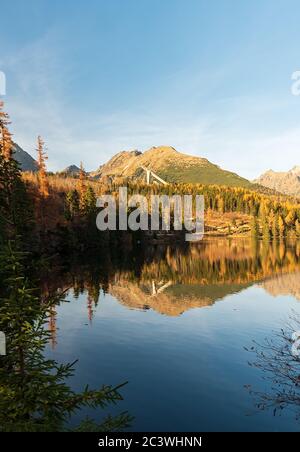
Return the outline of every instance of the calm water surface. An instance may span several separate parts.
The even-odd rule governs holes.
[[[254,401],[244,385],[250,385],[257,390],[268,391],[270,383],[263,380],[261,371],[248,365],[254,357],[243,349],[254,341],[262,342],[285,325],[292,310],[300,314],[300,244],[266,246],[246,241],[213,240],[184,250],[168,249],[150,250],[136,260],[130,253],[115,264],[79,267],[65,274],[65,280],[56,282],[58,288],[72,287],[65,298],[70,302],[62,302],[50,324],[53,340],[47,354],[62,362],[79,359],[71,385],[80,391],[86,384],[96,387],[103,383],[116,384],[128,381],[128,385],[123,389],[124,400],[112,412],[128,411],[136,418],[131,430],[142,431],[214,431],[299,430],[300,423],[295,420],[294,412],[284,410],[281,416],[274,416],[272,411],[257,412]]]

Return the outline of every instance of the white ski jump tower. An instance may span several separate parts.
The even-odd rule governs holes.
[[[161,183],[164,185],[168,185],[169,184],[165,181],[151,170],[143,166],[140,167],[146,172],[146,181],[149,186],[150,183],[150,179],[152,175],[152,178]]]

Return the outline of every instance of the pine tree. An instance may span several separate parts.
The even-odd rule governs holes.
[[[82,206],[81,210],[82,220],[84,223],[86,232],[85,237],[85,246],[90,249],[95,249],[95,247],[99,246],[99,235],[101,235],[97,229],[96,224],[96,197],[94,191],[91,186],[86,188],[82,202]]]
[[[32,229],[32,207],[26,192],[26,188],[21,176],[21,173],[18,162],[12,156],[12,143],[11,136],[7,128],[10,123],[8,114],[3,111],[3,101],[0,105],[0,244],[9,239],[19,237],[20,242],[21,240],[29,242],[29,236]]]
[[[89,186],[85,191],[83,196],[82,205],[82,213],[87,216],[91,216],[95,214],[96,210],[96,198],[95,193],[92,187]]]
[[[65,209],[65,215],[68,220],[72,220],[73,219],[79,214],[80,208],[80,200],[78,192],[75,188],[74,190],[69,191],[66,196]]]
[[[7,355],[1,357],[0,366],[0,431],[63,431],[67,429],[67,423],[71,415],[78,411],[83,407],[102,408],[122,400],[119,390],[122,385],[117,387],[103,386],[98,390],[90,390],[87,386],[82,393],[76,393],[67,385],[66,381],[74,372],[73,364],[60,365],[56,362],[45,358],[44,353],[45,346],[51,338],[51,332],[45,329],[45,324],[49,318],[57,300],[50,300],[42,302],[25,273],[24,264],[25,254],[16,250],[10,242],[0,257],[0,280],[4,280],[4,294],[0,300],[0,330],[6,332]],[[102,424],[98,424],[88,419],[77,428],[78,431],[115,431],[127,427],[131,419],[126,412],[114,418],[110,417],[105,418]]]

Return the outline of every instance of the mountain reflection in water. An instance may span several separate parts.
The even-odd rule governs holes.
[[[43,289],[45,295],[55,290],[62,291],[69,287],[73,288],[75,296],[87,291],[87,306],[89,318],[92,318],[94,307],[98,304],[100,292],[109,293],[121,303],[131,309],[147,310],[152,309],[161,314],[169,316],[178,316],[191,309],[210,306],[230,294],[237,293],[254,284],[258,284],[273,296],[290,294],[300,300],[300,242],[289,243],[281,242],[269,244],[244,239],[234,240],[214,239],[182,248],[174,247],[150,247],[146,249],[121,250],[118,256],[99,256],[99,259],[86,259],[85,263],[74,264],[63,272],[53,273],[45,278]]]
[[[289,411],[279,418],[267,411],[257,413],[254,398],[249,396],[246,386],[264,394],[275,385],[262,379],[261,371],[248,365],[251,356],[244,347],[251,347],[253,340],[259,344],[284,327],[291,311],[300,311],[300,244],[296,242],[270,244],[243,239],[213,239],[182,247],[136,247],[120,242],[117,255],[105,252],[96,257],[81,256],[79,261],[56,264],[44,278],[42,289],[45,295],[65,291],[64,299],[70,303],[63,302],[53,310],[49,326],[53,341],[48,350],[48,356],[63,362],[79,359],[76,375],[72,381],[73,387],[79,391],[87,382],[94,387],[103,382],[117,383],[129,381],[124,391],[124,410],[128,410],[135,418],[133,429],[140,431],[243,431],[296,430],[299,426]],[[83,417],[92,413],[84,411],[79,416]]]

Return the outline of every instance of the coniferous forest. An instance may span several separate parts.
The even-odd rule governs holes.
[[[6,332],[6,354],[0,361],[0,431],[120,431],[130,426],[134,418],[126,411],[113,416],[107,414],[110,406],[122,403],[123,381],[117,386],[103,385],[91,390],[88,385],[79,393],[70,388],[68,381],[75,372],[77,363],[60,363],[45,357],[45,349],[52,339],[53,332],[46,327],[53,321],[55,310],[65,296],[64,292],[43,292],[43,276],[69,262],[73,264],[90,256],[97,256],[101,263],[118,261],[118,267],[126,262],[124,270],[128,281],[146,277],[145,284],[157,277],[167,279],[174,261],[176,269],[185,262],[182,255],[177,262],[171,255],[164,255],[167,265],[160,263],[158,276],[156,263],[149,258],[140,265],[137,273],[126,260],[128,250],[140,245],[147,249],[147,235],[141,232],[101,231],[96,229],[97,196],[103,194],[113,194],[117,200],[119,187],[126,185],[129,195],[138,193],[150,198],[151,194],[169,195],[198,194],[204,195],[205,205],[205,229],[207,236],[230,238],[251,238],[254,248],[261,252],[273,242],[275,251],[262,261],[231,261],[219,259],[216,267],[215,260],[208,266],[209,260],[204,260],[199,256],[197,271],[188,267],[194,261],[189,257],[180,274],[190,282],[192,274],[197,282],[204,277],[219,283],[221,278],[233,274],[231,284],[243,275],[243,282],[267,276],[274,256],[279,269],[290,261],[284,245],[286,240],[297,240],[300,236],[300,204],[297,199],[279,194],[259,187],[255,190],[213,185],[188,184],[148,185],[143,181],[133,182],[125,179],[109,183],[93,180],[86,174],[82,162],[78,177],[49,173],[47,169],[47,148],[41,136],[37,137],[36,150],[38,169],[37,173],[23,173],[13,155],[13,138],[10,132],[10,119],[1,102],[0,110],[0,331]],[[73,416],[84,408],[93,408],[94,418],[88,417],[76,425],[71,422]],[[92,293],[98,293],[100,281],[96,283]],[[171,306],[166,312],[173,312],[175,308]],[[278,253],[276,249],[276,243],[281,244]],[[298,262],[297,251],[293,261]],[[184,241],[180,235],[176,240]],[[158,305],[158,309],[167,309]]]
[[[193,0],[99,0],[95,1],[15,0],[0,5],[0,432],[90,433],[67,438],[69,448],[78,447],[81,435],[85,446],[133,451],[138,449],[213,447],[215,438],[239,446],[228,434],[243,433],[249,447],[257,448],[257,432],[300,432],[300,131],[298,122],[300,107],[300,3],[296,0],[217,1]],[[42,449],[44,444],[28,435],[10,435],[20,448]],[[52,434],[49,444],[60,444]]]
[[[45,359],[43,352],[50,338],[50,333],[45,327],[53,309],[60,300],[56,297],[43,298],[39,286],[39,270],[42,265],[47,266],[46,249],[42,249],[45,238],[42,231],[46,221],[45,212],[45,205],[50,196],[45,163],[46,157],[43,140],[39,136],[37,144],[39,171],[39,188],[34,201],[30,194],[17,163],[12,156],[12,139],[9,129],[10,120],[1,103],[0,118],[0,244],[0,330],[6,333],[6,356],[1,356],[0,367],[0,431],[67,431],[70,417],[84,406],[95,408],[97,420],[87,419],[73,429],[80,431],[118,431],[129,425],[131,418],[126,412],[116,416],[99,416],[99,411],[122,400],[121,392],[122,384],[117,387],[104,385],[92,390],[87,385],[81,394],[73,392],[67,383],[67,379],[76,371],[76,363],[61,364],[54,361]],[[85,214],[84,220],[88,229],[91,212],[91,192],[87,190],[83,207]]]

